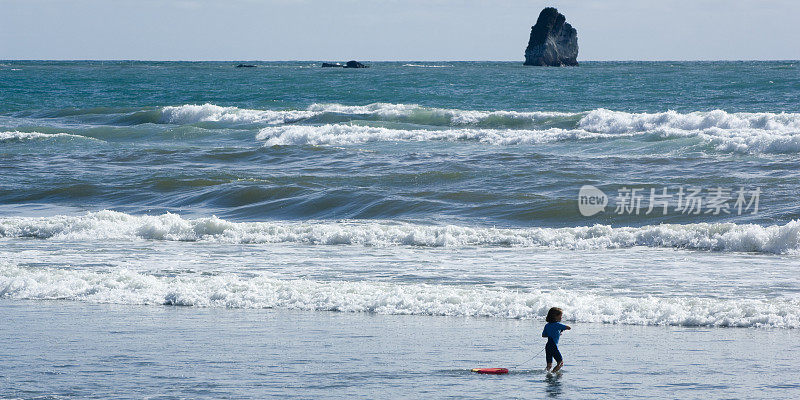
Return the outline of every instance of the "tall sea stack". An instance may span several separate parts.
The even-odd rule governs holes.
[[[532,27],[529,42],[525,51],[525,60],[524,65],[539,66],[577,66],[578,45],[576,29],[566,22],[566,17],[555,8],[547,7],[542,10],[535,25]]]

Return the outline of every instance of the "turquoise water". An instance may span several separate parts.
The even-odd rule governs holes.
[[[599,223],[633,225],[673,222],[733,221],[773,224],[797,219],[795,178],[800,105],[798,67],[794,62],[654,63],[588,63],[580,69],[523,69],[516,63],[377,63],[366,71],[324,70],[311,63],[265,63],[254,69],[235,69],[228,63],[60,62],[5,62],[0,68],[1,122],[5,175],[0,194],[1,204],[90,210],[113,209],[135,214],[165,212],[248,220],[364,219],[433,220],[470,225],[533,226],[572,226]],[[686,186],[764,189],[759,214],[730,217],[600,215],[586,219],[574,212],[577,189],[588,182],[612,193],[624,186],[655,188]]]
[[[648,326],[648,337],[676,348],[693,329],[706,329],[715,340],[737,335],[737,352],[753,346],[752,331],[795,337],[800,326],[800,206],[797,201],[800,142],[800,62],[587,62],[576,68],[529,68],[517,63],[457,62],[373,62],[368,70],[323,69],[313,62],[256,63],[258,68],[233,68],[236,63],[0,61],[0,303],[9,305],[12,333],[44,320],[24,317],[39,304],[69,304],[67,315],[110,302],[123,321],[162,307],[186,306],[182,329],[196,329],[191,313],[202,320],[212,313],[269,314],[288,327],[295,312],[322,325],[330,312],[356,313],[351,322],[388,341],[395,329],[361,319],[371,315],[412,315],[414,323],[433,330],[445,315],[492,329],[515,320],[534,337],[549,306],[563,306],[566,320],[598,330]],[[594,376],[591,368],[580,370],[587,380],[564,382],[565,397],[589,397],[614,393],[605,371]],[[745,397],[765,388],[778,397],[789,397],[797,387],[787,368],[767,388],[753,384],[740,392],[732,382],[719,388],[719,396]],[[590,214],[578,201],[587,184],[606,196],[606,206]],[[17,365],[13,377],[33,382],[57,360],[40,360],[28,369]],[[582,365],[599,365],[601,356],[591,354],[590,338],[578,337]],[[91,385],[73,393],[37,385],[36,396],[86,397]],[[423,356],[428,347],[412,358],[425,371],[452,370]],[[656,386],[674,381],[676,374],[660,374],[661,365],[649,371]],[[713,346],[708,356],[733,366],[723,347]],[[389,373],[367,378],[372,388],[391,384]],[[773,345],[775,353],[794,354],[789,340]],[[258,385],[228,393],[259,398]],[[444,358],[449,365],[480,360],[478,352],[464,359]],[[372,395],[350,387],[332,397]],[[705,379],[686,390],[712,390]],[[125,365],[127,372],[144,373],[148,366]],[[131,340],[143,340],[151,331],[133,331]],[[164,382],[147,389],[152,395],[164,392]],[[381,357],[361,361],[389,368]],[[745,367],[728,371],[739,378],[749,373]],[[246,339],[233,351],[247,355]],[[469,376],[448,375],[448,385]],[[625,200],[636,188],[640,202]],[[262,371],[278,383],[285,376]],[[329,361],[337,353],[312,354]],[[353,338],[353,327],[336,331]],[[29,356],[21,349],[7,356]],[[658,351],[641,357],[664,357]],[[220,396],[215,390],[197,396]]]

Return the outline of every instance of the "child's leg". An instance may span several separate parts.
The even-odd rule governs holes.
[[[557,364],[553,370],[552,372],[556,372],[560,370],[563,366],[563,359],[561,354],[557,347],[555,347],[553,354],[553,359],[554,357],[557,363]]]
[[[555,347],[553,343],[549,340],[548,341],[545,347],[546,363],[547,361],[546,371],[550,371],[552,367],[552,362],[554,355],[553,348]]]

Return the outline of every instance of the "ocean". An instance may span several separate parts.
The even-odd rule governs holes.
[[[800,61],[684,62],[584,62],[577,68],[523,67],[521,62],[368,62],[369,69],[321,68],[319,62],[253,62],[257,68],[235,68],[236,62],[55,61],[0,61],[0,316],[1,398],[542,398],[735,398],[750,397],[797,398],[800,388],[800,180]],[[545,375],[541,333],[548,308],[558,306],[573,329],[562,336],[563,375]],[[481,376],[468,371],[476,367],[512,367],[508,376]]]

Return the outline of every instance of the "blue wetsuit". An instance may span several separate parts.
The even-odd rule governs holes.
[[[547,337],[548,339],[545,349],[547,364],[551,364],[554,357],[559,364],[563,360],[557,345],[562,331],[566,329],[567,326],[558,322],[550,322],[545,325],[542,333],[542,337]]]

